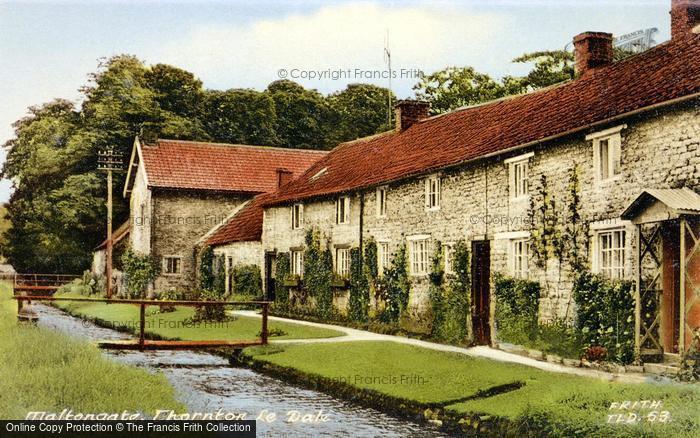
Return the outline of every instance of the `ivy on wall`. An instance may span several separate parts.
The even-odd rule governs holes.
[[[288,279],[290,272],[290,258],[289,253],[283,252],[278,254],[277,253],[275,271],[275,306],[281,310],[287,310],[289,303],[289,290],[283,283]]]
[[[409,277],[408,270],[407,251],[406,244],[402,243],[393,255],[390,268],[384,270],[384,274],[380,279],[379,283],[378,294],[385,304],[384,310],[379,315],[380,322],[391,323],[396,323],[408,306],[411,282]]]
[[[221,254],[219,255],[215,255],[212,262],[212,270],[213,274],[212,285],[210,289],[204,289],[212,292],[220,298],[225,295],[226,289],[226,259],[225,255]]]
[[[496,272],[493,277],[496,300],[496,319],[499,339],[506,342],[522,345],[530,345],[537,339],[539,302],[541,288],[539,282],[513,278]]]
[[[202,290],[209,290],[213,289],[214,283],[214,268],[213,264],[214,260],[214,252],[212,246],[206,246],[202,251],[200,256],[199,275],[199,288]]]
[[[362,262],[362,253],[360,248],[352,248],[350,255],[350,288],[348,308],[348,315],[351,320],[358,322],[365,322],[368,320],[369,300],[369,269],[365,269]]]
[[[564,252],[563,238],[561,234],[556,206],[556,200],[550,193],[547,179],[545,175],[541,175],[539,181],[530,197],[530,206],[528,214],[531,227],[531,234],[530,247],[533,260],[538,268],[546,270],[547,260],[553,257],[555,257],[561,260]]]
[[[333,291],[332,287],[333,277],[333,265],[332,254],[328,244],[322,244],[321,232],[314,230],[308,230],[305,237],[306,245],[304,256],[304,290],[306,294],[315,297],[316,301],[316,305],[315,309],[319,317],[326,319],[330,317],[333,312]]]
[[[453,247],[452,259],[453,273],[445,275],[445,264],[443,247],[440,242],[436,243],[435,251],[431,263],[431,271],[429,275],[430,283],[429,294],[431,303],[432,317],[431,334],[433,338],[444,342],[462,344],[468,343],[471,337],[470,320],[471,283],[470,278],[470,261],[468,247],[464,241],[460,240]]]
[[[586,270],[588,266],[589,234],[589,226],[587,222],[582,220],[581,213],[581,206],[580,185],[579,176],[580,170],[577,164],[569,172],[567,191],[568,192],[566,224],[563,242],[565,246],[565,254],[571,268],[575,272]]]
[[[159,275],[159,266],[152,256],[138,253],[129,248],[122,255],[121,259],[124,272],[124,282],[129,297],[134,298],[144,298],[149,285]]]

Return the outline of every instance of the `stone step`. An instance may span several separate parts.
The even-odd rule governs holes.
[[[644,372],[652,374],[663,375],[676,375],[679,371],[681,367],[668,364],[654,363],[645,363],[643,366]]]

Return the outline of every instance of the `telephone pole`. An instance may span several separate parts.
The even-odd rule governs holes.
[[[113,188],[113,172],[123,170],[123,165],[122,160],[123,154],[114,151],[113,146],[98,152],[98,170],[107,172],[107,228],[106,251],[106,292],[107,298],[111,298],[112,294],[112,252],[113,248],[112,239],[112,222],[113,200],[112,194]]]

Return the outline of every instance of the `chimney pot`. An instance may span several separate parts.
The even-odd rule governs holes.
[[[401,133],[414,124],[428,117],[429,115],[430,103],[416,100],[409,100],[407,99],[398,101],[395,106],[396,124],[396,131]]]
[[[578,77],[597,68],[611,64],[613,60],[613,48],[612,43],[613,39],[612,34],[601,32],[585,32],[576,36],[573,41],[575,56],[575,70]]]
[[[672,0],[671,11],[671,32],[673,40],[685,38],[696,34],[700,25],[700,0]]]

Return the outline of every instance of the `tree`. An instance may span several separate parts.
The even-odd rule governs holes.
[[[325,98],[315,90],[307,90],[295,82],[287,80],[281,80],[271,83],[266,90],[274,101],[276,117],[275,124],[275,130],[279,146],[318,149],[326,149],[334,145],[330,142],[329,134],[331,127],[331,109]]]
[[[565,81],[570,80],[574,78],[574,53],[563,50],[551,50],[549,51],[542,51],[523,54],[512,61],[516,63],[534,63],[534,67],[522,80],[523,86],[532,89],[538,89],[550,86]]]
[[[207,91],[204,113],[204,124],[207,131],[215,141],[242,144],[271,145],[279,144],[275,131],[275,122],[276,116],[274,102],[269,94],[247,89],[232,89],[225,91]]]
[[[365,84],[349,84],[345,90],[329,95],[328,100],[333,112],[333,124],[335,128],[331,136],[331,143],[336,143],[368,136],[391,129],[393,124],[388,122],[388,115],[393,113],[393,103],[396,97],[387,89],[373,85]]]
[[[476,71],[471,67],[449,67],[424,77],[413,88],[416,92],[416,96],[431,103],[431,113],[437,114],[449,111],[463,106],[472,105],[506,96],[506,89],[503,84],[496,81],[487,75]],[[519,87],[511,92],[520,91]]]

